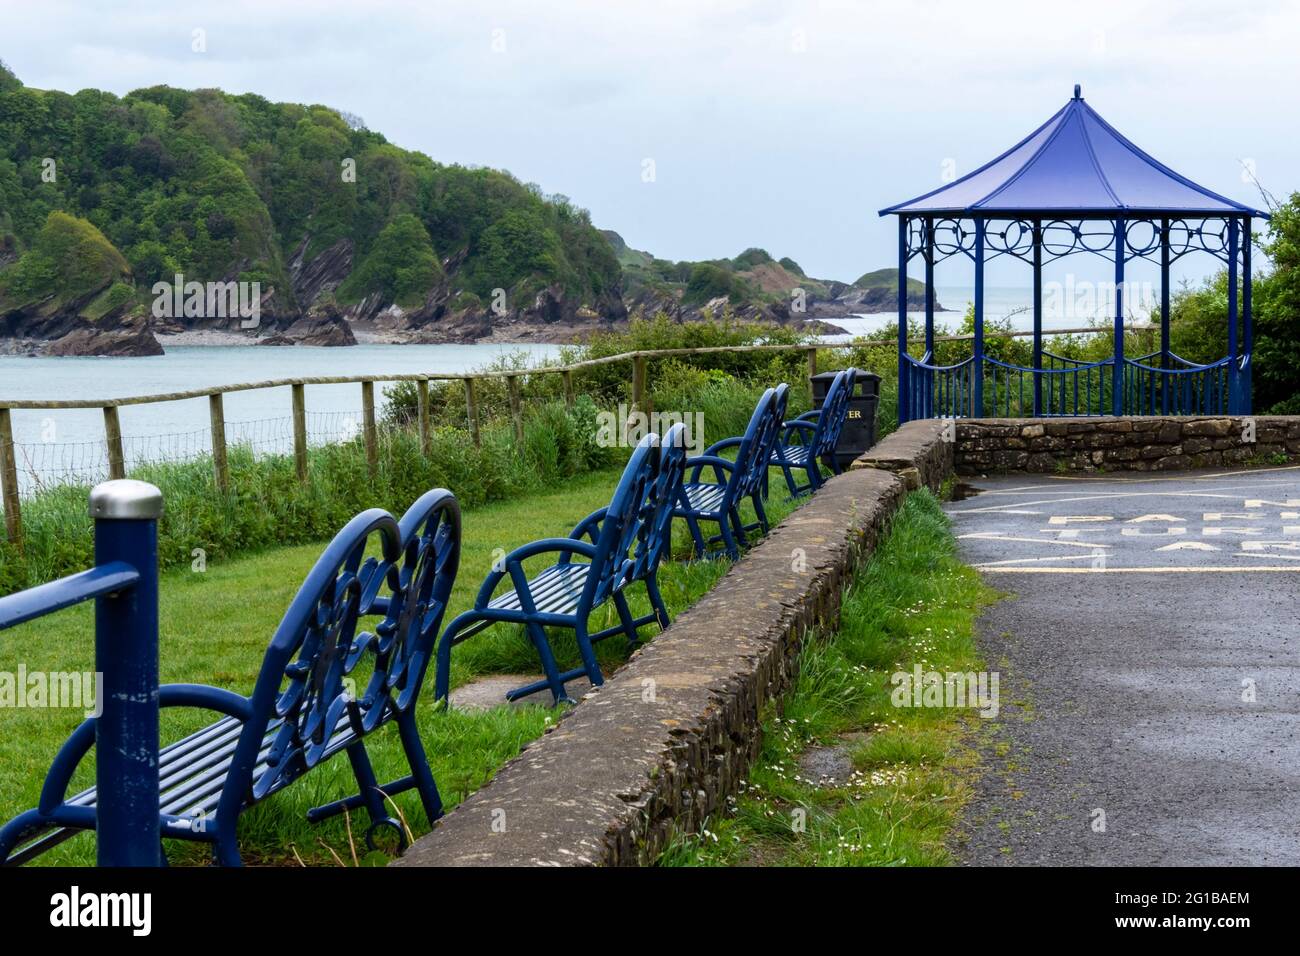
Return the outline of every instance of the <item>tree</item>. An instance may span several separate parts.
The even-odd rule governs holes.
[[[21,82],[3,60],[0,60],[0,94],[23,86]]]
[[[441,264],[433,248],[427,231],[416,216],[408,213],[398,216],[381,231],[367,256],[338,289],[338,300],[347,303],[355,302],[375,291],[382,292],[387,300],[406,307],[419,306],[441,277]]]
[[[97,228],[85,220],[55,210],[50,214],[45,225],[32,245],[12,267],[0,275],[0,305],[10,308],[39,303],[52,299],[58,303],[69,302],[89,296],[130,273],[128,262]]]
[[[1284,405],[1288,414],[1300,414],[1300,193],[1296,193],[1274,210],[1269,226],[1270,236],[1264,247],[1273,264],[1273,272],[1256,284],[1254,380],[1256,407],[1265,410]]]

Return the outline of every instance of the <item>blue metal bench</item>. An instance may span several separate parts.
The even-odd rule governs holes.
[[[385,798],[416,788],[430,823],[442,815],[441,801],[416,727],[415,706],[457,571],[460,546],[460,510],[452,493],[438,488],[423,495],[398,523],[388,512],[374,508],[354,517],[326,548],[295,597],[271,641],[250,697],[214,687],[188,684],[162,685],[155,699],[160,707],[194,707],[224,714],[218,721],[158,751],[155,725],[157,823],[161,837],[212,843],[219,864],[240,865],[235,826],[242,811],[278,792],[339,751],[346,752],[359,788],[358,795],[309,811],[312,821],[364,806],[372,820],[365,839],[372,849],[378,828],[392,827],[402,848],[406,831],[385,809]],[[54,759],[36,807],[0,828],[0,862],[22,863],[84,829],[95,829],[99,786],[66,798],[71,776],[97,739],[96,718],[81,724]],[[411,774],[384,786],[377,783],[363,738],[389,722],[396,722]],[[360,664],[370,671],[366,686],[355,694],[347,685]],[[383,615],[373,632],[357,630],[360,618]],[[376,536],[383,557],[364,557]],[[158,855],[157,836],[148,851]]]
[[[691,534],[697,559],[725,555],[733,560],[739,557],[739,547],[748,544],[748,533],[752,531],[768,532],[769,526],[762,500],[768,460],[773,451],[786,410],[789,387],[783,383],[775,388],[768,388],[759,399],[743,436],[725,439],[710,446],[702,455],[687,459],[688,478],[683,484],[675,515],[684,519]],[[751,499],[758,520],[748,525],[743,524],[738,507],[745,497]],[[718,534],[706,538],[700,528],[700,521],[715,522],[719,528]],[[734,460],[725,459],[718,453],[732,447],[738,449]],[[712,466],[715,481],[703,480],[703,470]]]
[[[609,505],[585,517],[567,537],[542,539],[515,549],[498,562],[482,584],[473,608],[459,615],[447,628],[438,644],[435,696],[444,701],[450,692],[451,649],[497,621],[523,625],[540,658],[545,678],[509,691],[505,697],[511,701],[549,688],[556,703],[571,702],[564,684],[584,674],[595,687],[604,683],[593,645],[614,634],[624,633],[631,647],[639,641],[637,628],[652,622],[665,630],[670,619],[657,584],[657,570],[671,543],[672,506],[682,480],[685,458],[685,425],[673,425],[660,444],[658,435],[647,435],[633,451]],[[574,631],[583,665],[560,673],[545,628],[564,627]],[[644,582],[653,610],[647,617],[633,618],[624,592],[634,581]],[[588,631],[589,615],[607,601],[613,601],[620,623],[593,634]],[[556,563],[530,578],[523,563],[533,556],[557,553]],[[514,588],[492,597],[499,583],[508,577]]]
[[[835,475],[842,472],[835,451],[848,414],[848,404],[856,385],[857,369],[849,368],[839,372],[833,380],[821,408],[806,413],[784,424],[770,458],[770,464],[782,469],[792,497],[796,498],[816,491],[824,481],[817,460],[825,457]],[[807,475],[807,484],[799,485],[793,472],[801,468]]]

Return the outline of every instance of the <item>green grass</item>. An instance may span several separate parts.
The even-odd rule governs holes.
[[[890,676],[920,663],[925,671],[978,671],[983,668],[973,642],[973,624],[980,607],[993,599],[974,571],[955,560],[955,544],[936,497],[923,490],[909,496],[876,555],[856,577],[845,597],[839,631],[812,641],[802,654],[799,677],[780,710],[765,714],[763,753],[729,812],[712,817],[700,834],[678,836],[661,858],[660,865],[834,865],[941,865],[949,862],[945,839],[969,794],[964,771],[975,759],[962,740],[976,712],[941,708],[894,707]],[[799,761],[812,747],[834,747],[851,762],[851,774],[813,781]]]
[[[268,641],[297,589],[321,551],[322,541],[227,559],[211,559],[201,574],[188,566],[164,572],[161,584],[161,680],[208,683],[244,694],[251,692]],[[581,518],[607,502],[620,472],[609,469],[571,479],[562,486],[522,498],[465,509],[461,563],[447,620],[471,605],[482,581],[501,552],[541,537],[564,536]],[[417,713],[422,734],[445,804],[452,806],[483,785],[498,768],[558,717],[542,694],[535,705],[478,712],[434,712],[431,672]],[[346,861],[351,855],[345,820],[341,817],[313,826],[304,820],[308,808],[356,792],[347,761],[337,757],[240,818],[240,840],[246,863],[295,865],[295,852],[308,864],[333,864],[331,849]],[[0,821],[33,806],[55,751],[82,718],[76,709],[0,709]],[[0,671],[93,671],[93,607],[84,604],[5,633],[0,641]],[[452,688],[484,673],[540,673],[535,655],[519,628],[497,625],[461,644],[453,655]],[[659,576],[665,600],[674,615],[702,596],[724,572],[728,562],[673,562],[664,564]],[[381,782],[407,773],[395,728],[385,728],[366,741]],[[40,859],[47,864],[79,865],[94,863],[94,837],[80,835]],[[162,736],[165,743],[208,723],[213,716],[189,710],[164,710]],[[173,863],[206,863],[207,847],[172,841],[167,845]],[[428,830],[416,796],[408,792],[396,800],[416,836]],[[607,674],[626,657],[625,642],[614,639],[598,644],[598,655]],[[559,631],[554,644],[563,666],[578,666],[576,646],[570,633]],[[629,600],[637,616],[650,612],[642,587],[635,584]],[[93,761],[88,759],[74,782],[72,793],[93,782]],[[776,522],[793,508],[774,493],[768,513]],[[616,622],[612,606],[593,615],[593,630]],[[690,553],[679,521],[674,549],[678,558]],[[358,835],[364,830],[364,813],[352,822]],[[653,626],[641,629],[644,637],[653,636]]]

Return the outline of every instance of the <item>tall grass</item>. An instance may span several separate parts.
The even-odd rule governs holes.
[[[891,675],[920,663],[926,670],[972,672],[984,667],[974,641],[974,621],[981,607],[995,598],[972,569],[960,564],[948,522],[933,494],[924,490],[910,494],[874,557],[858,572],[845,595],[838,632],[810,641],[801,654],[799,674],[788,698],[764,714],[762,752],[735,802],[707,822],[701,834],[680,834],[660,859],[660,865],[818,865],[851,866],[934,865],[950,863],[945,841],[971,791],[965,772],[974,756],[964,742],[975,712],[941,708],[893,707]],[[804,754],[834,755],[838,771],[824,778]]]
[[[404,426],[381,429],[377,471],[371,476],[361,439],[309,449],[307,481],[298,480],[292,455],[256,455],[248,448],[234,447],[229,450],[230,486],[226,493],[216,487],[210,457],[133,468],[129,476],[156,484],[164,493],[165,511],[159,526],[159,558],[164,568],[280,545],[329,539],[354,513],[379,506],[400,515],[422,492],[437,486],[452,488],[465,507],[517,498],[580,474],[616,465],[624,451],[597,445],[595,407],[586,401],[569,410],[557,402],[528,410],[522,446],[517,446],[511,426],[496,421],[483,428],[481,447],[475,445],[466,429],[443,426],[432,431],[430,455],[423,454],[417,432]],[[7,544],[0,547],[0,591],[10,591],[84,568],[92,561],[93,529],[86,512],[87,486],[61,486],[24,501],[25,546],[22,552]]]

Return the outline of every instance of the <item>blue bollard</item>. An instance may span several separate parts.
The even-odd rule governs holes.
[[[97,485],[89,495],[89,512],[95,523],[95,558],[97,566],[120,560],[134,567],[141,577],[134,586],[96,599],[96,670],[101,674],[98,705],[101,713],[96,722],[97,827],[98,866],[161,866],[159,809],[159,673],[157,524],[164,504],[158,487],[136,480],[114,480]]]

